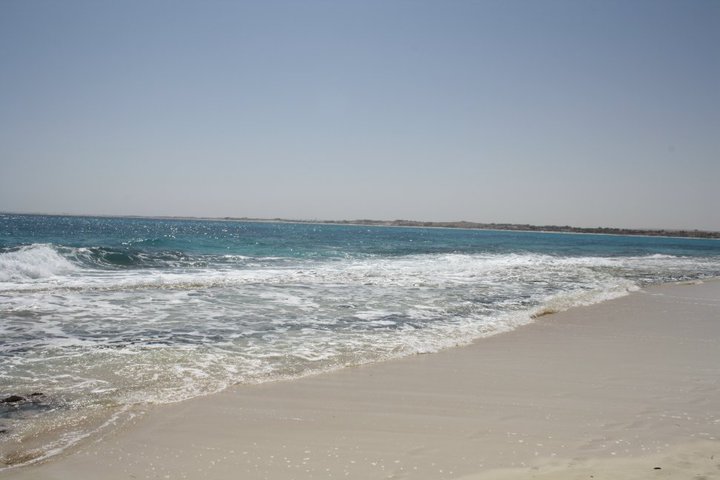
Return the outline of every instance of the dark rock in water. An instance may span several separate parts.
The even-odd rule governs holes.
[[[17,395],[12,395],[0,400],[0,403],[13,404],[23,402],[30,401],[34,403],[41,400],[41,397],[45,397],[44,393],[38,392],[33,392],[28,397],[24,397]]]
[[[0,399],[0,403],[17,403],[25,400],[25,398],[20,396],[15,395],[11,395],[11,396],[5,398],[1,400]]]

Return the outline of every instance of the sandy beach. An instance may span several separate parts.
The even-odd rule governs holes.
[[[652,478],[703,479],[720,478],[720,281],[652,287],[619,299],[541,317],[533,324],[454,349],[289,381],[234,387],[221,393],[152,409],[117,429],[46,462],[2,472],[0,479],[181,478],[304,479],[335,478],[374,479],[397,478],[420,479],[551,479],[641,479]]]

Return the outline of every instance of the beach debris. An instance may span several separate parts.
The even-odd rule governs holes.
[[[655,469],[653,470],[661,470],[661,467],[657,466],[653,468]]]

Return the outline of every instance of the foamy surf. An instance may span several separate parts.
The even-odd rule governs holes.
[[[56,251],[51,245],[41,244],[26,245],[0,254],[0,282],[21,282],[47,278],[69,273],[78,270],[75,265]]]

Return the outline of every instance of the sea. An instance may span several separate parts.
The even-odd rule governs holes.
[[[19,395],[22,401],[0,403],[0,470],[39,461],[118,424],[146,408],[214,393],[233,385],[277,381],[406,356],[431,353],[515,329],[541,316],[626,295],[645,286],[669,282],[697,282],[720,276],[720,244],[719,240],[503,231],[208,220],[24,215],[0,214],[0,400]]]

